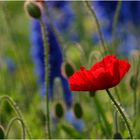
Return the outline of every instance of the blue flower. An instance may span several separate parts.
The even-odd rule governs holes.
[[[132,34],[127,34],[125,35],[124,36],[124,40],[126,41],[122,41],[122,42],[119,46],[119,52],[122,54],[127,56],[128,55],[134,50],[137,49],[138,45],[138,40],[137,42],[138,38]]]
[[[53,98],[53,93],[54,79],[58,76],[61,80],[64,92],[64,98],[67,106],[70,107],[72,103],[72,95],[70,90],[69,87],[67,79],[64,78],[61,73],[61,66],[63,61],[63,57],[60,44],[59,43],[54,33],[52,28],[48,23],[46,19],[44,19],[44,20],[46,24],[48,34],[49,52],[49,62],[50,66],[49,85],[49,97],[52,98]],[[45,70],[44,57],[44,53],[43,42],[41,32],[41,27],[39,21],[34,19],[33,21],[32,19],[31,30],[31,42],[32,46],[31,49],[34,65],[35,63],[35,71],[37,75],[40,86],[41,94],[44,95],[45,95],[46,91],[45,84]]]
[[[48,6],[52,8],[56,8],[61,9],[62,8],[70,2],[66,1],[47,1]]]
[[[137,25],[139,25],[140,21],[139,17],[140,9],[140,1],[134,1],[136,2],[130,1],[122,1],[122,4],[120,12],[119,20],[119,24],[123,25],[129,22],[130,22],[136,26]],[[111,28],[113,21],[117,5],[118,2],[116,1],[107,2],[105,1],[96,1],[95,3],[94,1],[95,7],[95,9],[99,10],[96,12],[101,12],[99,13],[101,14],[97,13],[98,18],[101,20],[102,20],[101,18],[105,19],[105,18],[107,19],[109,24],[108,25],[110,26],[108,26],[111,30],[112,26]]]
[[[123,49],[120,48],[121,52],[126,52],[126,54],[129,54],[130,51],[138,47],[135,46],[138,44],[138,38],[136,38],[136,31],[138,34],[138,31],[140,23],[139,12],[140,14],[140,1],[134,1],[136,2],[130,1],[122,1],[122,4],[118,21],[116,33],[116,39],[117,39],[121,40],[120,45]],[[112,29],[114,17],[117,5],[118,2],[116,1],[109,2],[103,1],[95,1],[94,4],[95,4],[94,7],[96,11],[97,15],[98,18],[102,26],[101,26],[102,28],[101,29],[105,39],[109,42],[111,42],[112,38]],[[97,34],[94,34],[93,37],[95,40],[96,43],[97,41]],[[128,41],[130,43],[125,43]],[[135,47],[130,47],[130,46],[134,46]],[[129,38],[130,40],[130,41],[128,40]],[[131,43],[133,44],[130,44]]]
[[[50,11],[51,19],[53,22],[55,26],[60,32],[64,32],[68,31],[69,28],[72,24],[73,19],[74,21],[74,15],[71,5],[69,1],[48,1],[46,2]]]

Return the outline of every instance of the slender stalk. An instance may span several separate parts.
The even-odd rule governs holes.
[[[46,120],[47,118],[46,124],[48,132],[48,138],[51,139],[51,135],[50,122],[50,118],[49,103],[49,91],[48,93],[49,89],[48,91],[49,83],[49,50],[48,39],[47,30],[45,25],[42,19],[41,18],[40,22],[42,30],[42,34],[44,46],[44,54],[45,68],[45,79],[46,93],[46,114],[47,112],[46,117],[47,117]]]
[[[8,125],[7,130],[5,134],[5,139],[9,138],[8,137],[8,133],[9,134],[11,128],[15,121],[20,121],[22,128],[23,132],[21,133],[23,134],[22,138],[25,139],[26,134],[25,136],[26,133],[25,132],[25,128],[23,120],[17,117],[15,117],[11,119]]]
[[[116,36],[116,31],[118,23],[120,13],[122,2],[121,0],[118,0],[116,9],[113,21],[112,30],[112,39],[110,52],[113,53],[115,53],[115,36],[116,38],[115,34]]]
[[[102,46],[104,50],[104,54],[108,53],[107,52],[107,50],[105,49],[107,49],[105,45],[105,43],[102,32],[101,33],[101,29],[99,21],[96,15],[96,13],[92,7],[91,6],[89,2],[90,1],[85,1],[87,0],[84,1],[87,7],[92,14],[94,19],[95,19],[95,20],[97,27],[100,38]]]
[[[110,98],[114,104],[117,109],[117,110],[121,115],[125,123],[129,133],[131,139],[133,139],[133,136],[132,131],[130,125],[128,121],[128,118],[127,118],[125,113],[122,107],[121,107],[119,102],[117,101],[116,100],[111,94],[109,90],[107,88],[106,90]]]
[[[119,17],[121,8],[122,2],[123,1],[119,0],[117,6],[114,17],[112,31],[112,44],[114,42],[115,36],[116,31]]]
[[[6,96],[2,96],[0,99],[0,103],[5,100],[9,103],[19,118],[24,122],[24,126],[26,129],[26,131],[30,139],[32,139],[31,133],[28,127],[27,127],[25,119],[24,119],[20,110],[16,103],[15,103],[13,99],[8,96],[4,95]]]

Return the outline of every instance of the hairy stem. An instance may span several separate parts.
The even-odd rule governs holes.
[[[25,128],[24,123],[22,119],[17,117],[15,117],[11,119],[7,127],[7,130],[5,134],[5,138],[7,139],[8,138],[8,134],[9,134],[11,128],[15,121],[20,121],[22,127],[23,133],[22,131],[23,135],[22,138],[25,139],[25,133],[26,135],[25,130]]]
[[[107,52],[107,50],[105,49],[107,49],[105,45],[105,43],[102,32],[101,33],[101,29],[99,21],[96,15],[96,13],[92,7],[91,6],[89,2],[90,1],[84,1],[87,7],[92,14],[94,19],[95,19],[95,20],[97,27],[100,38],[101,42],[104,52],[105,55]]]
[[[123,1],[119,0],[117,6],[114,17],[112,31],[112,44],[114,42],[115,36],[116,31],[119,17],[121,8],[122,2]]]
[[[108,89],[106,89],[107,92],[111,100],[114,104],[117,109],[117,110],[121,115],[125,123],[129,133],[131,139],[133,139],[133,136],[132,131],[130,125],[128,121],[128,118],[127,118],[123,108],[121,107],[119,102],[114,99],[116,98],[113,97]]]
[[[0,103],[5,100],[9,103],[19,118],[24,122],[24,126],[26,129],[26,131],[30,139],[32,139],[32,138],[29,128],[27,127],[25,119],[24,119],[20,110],[15,101],[10,97],[5,95],[5,96],[0,97]]]
[[[48,89],[49,85],[49,51],[48,38],[46,26],[41,18],[40,22],[42,30],[42,34],[44,46],[44,55],[45,69],[45,79],[46,93],[46,114],[47,112],[46,117],[47,117],[46,120],[47,118],[46,124],[48,132],[48,138],[51,139],[51,135],[50,122],[50,118],[49,103],[49,91],[48,93],[49,89],[48,91],[49,87]]]

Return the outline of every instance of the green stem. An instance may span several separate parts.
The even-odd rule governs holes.
[[[7,130],[5,134],[5,137],[7,140],[8,136],[8,135],[12,126],[15,121],[20,121],[21,123],[22,128],[23,132],[22,131],[23,135],[24,136],[22,136],[24,140],[25,138],[25,133],[26,135],[25,130],[25,128],[23,120],[21,118],[15,117],[16,118],[12,118],[9,123],[7,127]]]
[[[107,49],[105,45],[105,43],[102,32],[101,33],[101,29],[99,21],[96,15],[96,13],[92,7],[91,6],[89,2],[90,1],[84,1],[90,12],[92,13],[93,17],[95,20],[97,27],[100,38],[102,46],[104,50],[104,54],[108,53],[107,52],[107,50],[105,49]]]
[[[115,13],[113,21],[112,30],[112,39],[110,52],[113,53],[115,53],[115,36],[118,23],[118,21],[120,13],[122,2],[123,1],[119,0],[118,1]]]
[[[114,99],[116,98],[113,97],[108,89],[106,89],[107,92],[110,98],[114,104],[117,109],[117,110],[121,115],[125,123],[129,133],[131,139],[133,139],[133,136],[132,131],[130,125],[128,121],[128,118],[127,118],[123,108],[121,107],[119,102]]]
[[[50,122],[50,118],[49,103],[49,94],[48,90],[49,84],[49,50],[48,39],[47,30],[45,25],[42,19],[41,18],[40,22],[42,30],[42,34],[44,46],[44,54],[45,68],[45,79],[46,93],[46,113],[47,113],[46,115],[47,119],[46,124],[48,132],[48,138],[51,139],[51,135]]]
[[[31,133],[28,127],[27,127],[25,119],[23,117],[21,112],[19,108],[13,99],[8,96],[5,95],[5,96],[0,97],[0,103],[4,100],[6,100],[11,106],[17,115],[24,123],[25,128],[26,128],[27,133],[30,139],[32,139]]]
[[[121,8],[122,2],[123,1],[119,0],[117,6],[115,13],[113,22],[112,35],[112,44],[114,42],[116,30],[117,28],[118,21]]]

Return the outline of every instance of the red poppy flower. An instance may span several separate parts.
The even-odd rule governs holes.
[[[130,67],[130,65],[127,60],[120,60],[115,57],[115,55],[109,55],[105,57],[104,57],[102,61],[98,62],[94,65],[92,67],[90,70],[86,70],[82,65],[80,68],[81,70],[77,72],[76,72],[69,78],[69,82],[71,90],[76,91],[91,91],[107,89],[116,86],[121,81],[124,76],[128,71]]]

